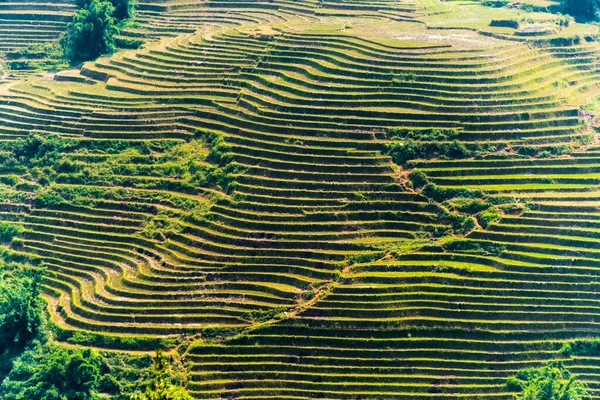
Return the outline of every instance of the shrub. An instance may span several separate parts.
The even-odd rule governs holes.
[[[153,372],[153,376],[152,381],[143,393],[138,392],[133,394],[130,398],[132,400],[193,400],[193,398],[172,373],[168,360],[159,349],[156,354]]]
[[[478,241],[461,238],[462,239],[457,239],[444,244],[444,248],[449,251],[454,251],[487,255],[498,255],[506,250],[505,246],[492,242]]]
[[[401,165],[405,164],[409,160],[417,159],[420,153],[417,143],[410,139],[403,142],[394,142],[386,145],[384,150],[384,154],[390,155],[394,163]]]
[[[64,203],[65,201],[61,196],[61,195],[54,191],[50,190],[41,193],[37,195],[34,201],[35,206],[39,207],[43,207],[56,206]]]
[[[415,131],[409,131],[405,129],[390,129],[390,135],[392,139],[402,138],[407,139],[413,139],[419,141],[446,141],[454,139],[458,136],[458,130],[453,128],[449,128],[445,129],[433,128],[435,129],[427,129]]]
[[[113,14],[115,8],[109,1],[103,0],[91,0],[87,7],[77,11],[60,41],[65,56],[71,64],[77,64],[94,59],[101,55],[110,54],[116,51],[114,36],[118,31]]]
[[[568,342],[564,344],[560,351],[561,355],[566,357],[577,356],[585,356],[590,357],[592,356],[597,357],[600,353],[600,341],[596,340],[591,340],[589,341],[580,341]]]
[[[73,140],[63,138],[56,134],[44,135],[40,133],[31,132],[25,139],[19,138],[14,144],[11,150],[11,155],[20,163],[29,166],[40,166],[40,167],[53,165],[58,159],[64,151],[74,147],[75,143]]]
[[[471,152],[467,148],[464,143],[454,140],[449,146],[445,152],[445,155],[450,158],[455,159],[465,158],[471,156]]]
[[[492,20],[490,24],[490,26],[499,27],[506,27],[516,29],[520,28],[519,27],[519,22],[516,20],[512,19],[509,19],[505,20]]]
[[[539,368],[533,368],[520,371],[514,376],[509,378],[506,385],[509,390],[519,392],[515,397],[516,400],[575,400],[592,399],[585,385],[577,380],[561,363],[555,363]]]
[[[427,183],[423,188],[421,192],[423,195],[439,202],[443,202],[443,201],[458,197],[469,198],[481,198],[484,194],[479,190],[447,188],[444,188],[433,183]]]
[[[509,1],[507,0],[483,0],[481,4],[485,6],[488,6],[498,8],[503,7],[509,3]]]
[[[486,228],[493,223],[501,219],[502,215],[500,211],[495,207],[490,207],[490,208],[482,212],[477,215],[477,219],[480,225],[484,228]]]
[[[447,203],[458,211],[463,212],[470,214],[476,214],[480,212],[488,209],[491,205],[486,201],[482,199],[478,198],[466,198],[460,197],[452,200]]]
[[[14,237],[18,236],[21,232],[23,228],[15,223],[4,221],[0,221],[0,242],[8,242],[12,241]]]
[[[428,183],[428,179],[425,173],[417,169],[414,169],[409,173],[408,177],[414,188],[419,188],[427,184]]]
[[[443,158],[448,159],[461,159],[478,156],[486,152],[493,151],[497,148],[492,144],[483,145],[477,144],[468,146],[464,143],[457,140],[456,139],[450,143],[446,142],[416,141],[407,136],[406,140],[387,143],[382,150],[382,154],[389,155],[396,164],[403,165],[410,160],[421,159]]]

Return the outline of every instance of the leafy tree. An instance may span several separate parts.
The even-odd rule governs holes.
[[[114,8],[113,17],[118,20],[130,19],[134,17],[135,1],[133,0],[109,0]],[[77,0],[77,6],[84,8],[88,8],[92,0]]]
[[[600,20],[600,0],[563,0],[563,6],[565,11],[570,14],[577,17],[592,21],[593,20]]]
[[[49,343],[45,344],[38,343],[31,349],[26,351],[14,361],[12,370],[0,387],[0,397],[4,400],[20,400],[33,399],[56,400],[100,400],[97,391],[102,373],[106,373],[106,367],[101,357],[94,351],[90,349],[69,349]]]
[[[62,37],[60,42],[66,58],[73,64],[91,60],[96,58],[101,55],[113,53],[116,49],[115,45],[114,36],[118,32],[115,19],[113,16],[115,9],[111,2],[104,0],[91,0],[87,6],[77,11],[72,20],[69,24],[65,33]]]
[[[582,400],[591,398],[584,384],[576,380],[576,377],[570,374],[561,363],[554,363],[541,368],[537,368],[527,369],[519,372],[508,380],[507,385],[508,389],[513,390],[521,392],[514,396],[515,400]]]
[[[171,373],[169,364],[167,359],[162,352],[163,351],[158,350],[156,356],[154,365],[153,378],[151,383],[143,393],[136,393],[131,396],[131,400],[193,400],[192,396],[187,391],[187,390],[177,383],[177,379]]]
[[[5,370],[11,359],[17,351],[20,351],[34,339],[38,336],[44,324],[43,303],[39,296],[43,273],[39,268],[24,266],[12,265],[2,266],[0,270],[0,354],[2,358],[2,364],[0,370]]]

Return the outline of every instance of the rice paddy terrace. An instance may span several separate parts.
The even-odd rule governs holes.
[[[475,2],[399,1],[139,1],[136,22],[121,32],[121,36],[144,40],[146,44],[50,77],[35,74],[0,85],[1,219],[23,226],[23,232],[9,246],[11,256],[37,258],[48,268],[45,292],[53,322],[65,331],[127,337],[191,336],[196,340],[185,355],[192,372],[189,388],[196,398],[283,399],[365,399],[512,398],[505,378],[524,368],[561,360],[600,398],[600,355],[564,351],[564,345],[600,337],[600,148],[594,127],[600,78],[600,46],[593,26],[574,23],[560,30],[495,27],[492,20],[529,16],[531,26],[556,26],[554,14],[482,7]],[[43,3],[0,3],[0,21],[10,27],[0,35],[0,49],[17,48],[24,35],[47,38],[73,6],[51,1]],[[45,165],[37,158],[25,166],[12,147],[33,134],[65,142],[57,161]],[[459,205],[475,197],[495,204],[502,216],[488,224],[474,219]],[[399,161],[389,149],[409,143],[426,148],[459,146],[445,157],[417,154]],[[415,169],[426,175],[428,191],[408,177]]]

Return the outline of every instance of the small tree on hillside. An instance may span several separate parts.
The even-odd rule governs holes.
[[[516,400],[586,400],[591,398],[584,384],[576,380],[576,377],[570,374],[561,363],[556,363],[540,368],[527,369],[519,372],[508,380],[507,387],[511,390],[520,391],[514,398]]]
[[[74,16],[61,40],[61,45],[65,55],[71,64],[76,64],[94,59],[101,55],[113,53],[116,49],[115,45],[114,36],[118,31],[114,17],[113,18],[114,7],[109,1],[103,0],[91,0],[87,7],[79,10]]]

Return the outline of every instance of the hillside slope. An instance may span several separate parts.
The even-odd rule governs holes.
[[[600,150],[595,129],[599,76],[597,26],[573,23],[563,27],[560,15],[482,6],[476,2],[400,1],[208,1],[140,1],[136,19],[120,36],[145,40],[145,45],[53,75],[30,73],[0,84],[0,194],[0,218],[25,228],[6,254],[43,261],[50,273],[44,285],[52,321],[64,331],[64,339],[84,333],[126,337],[190,337],[195,341],[186,354],[192,370],[191,392],[198,398],[289,399],[512,398],[505,379],[521,369],[560,359],[599,397],[598,354],[565,351],[565,344],[598,338],[600,303],[598,227],[600,223]],[[34,20],[70,12],[72,6],[50,3],[36,6]],[[13,23],[15,35],[0,36],[0,48],[17,48],[23,25]],[[0,21],[19,13],[0,10]],[[511,28],[497,21],[518,21]],[[415,169],[426,175],[419,183]]]

